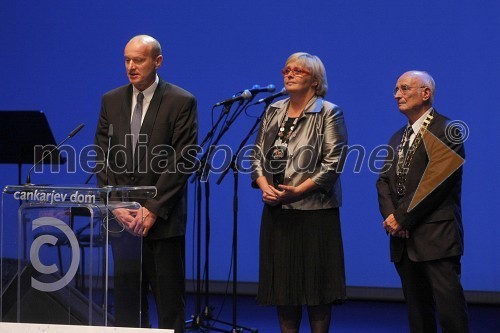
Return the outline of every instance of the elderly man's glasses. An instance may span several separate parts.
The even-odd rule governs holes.
[[[281,71],[284,76],[292,75],[300,77],[302,77],[306,75],[310,75],[312,73],[304,68],[294,67],[293,68],[288,66],[288,67],[283,68],[282,71]]]
[[[420,88],[426,88],[425,86],[415,87],[411,87],[407,85],[402,85],[399,87],[396,86],[393,90],[393,95],[396,96],[396,94],[399,92],[397,91],[401,92],[402,95],[407,95],[407,94],[411,89]]]

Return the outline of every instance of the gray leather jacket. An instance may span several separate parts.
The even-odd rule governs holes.
[[[342,110],[336,105],[327,101],[320,97],[315,97],[308,104],[299,119],[296,127],[289,141],[287,162],[284,181],[285,185],[297,186],[309,178],[319,185],[318,189],[308,192],[299,200],[292,203],[283,204],[281,208],[288,209],[313,210],[340,207],[342,202],[340,177],[340,172],[343,168],[346,153],[342,148],[347,146],[347,131]],[[255,180],[261,176],[265,176],[269,184],[273,184],[273,176],[266,166],[266,154],[273,145],[281,122],[286,115],[289,99],[284,99],[269,106],[263,118],[256,140],[254,149],[250,157],[252,165],[252,180],[255,187]]]

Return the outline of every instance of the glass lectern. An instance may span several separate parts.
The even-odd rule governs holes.
[[[114,293],[115,270],[111,246],[114,238],[119,239],[126,230],[114,216],[113,211],[118,208],[133,210],[138,210],[147,199],[156,196],[155,186],[135,187],[43,186],[29,185],[5,186],[2,194],[0,232],[0,257],[1,283],[0,322],[37,323],[75,325],[115,326],[114,312],[116,308]],[[126,244],[128,252],[136,252],[131,255],[129,264],[138,268],[140,274],[142,237],[135,237],[137,244]],[[136,316],[140,324],[140,303],[136,310],[132,310],[132,317]],[[142,302],[140,283],[134,287],[139,295],[138,302]]]

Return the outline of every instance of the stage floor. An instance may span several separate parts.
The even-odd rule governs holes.
[[[353,301],[348,300],[344,305],[334,306],[330,332],[351,333],[400,333],[409,332],[405,304],[401,302]],[[258,333],[279,333],[279,328],[275,308],[257,306],[253,296],[239,296],[237,304],[237,324],[245,327],[258,329]],[[471,333],[487,333],[500,332],[500,306],[480,305],[475,305],[469,304],[470,329]],[[209,297],[209,303],[214,309],[211,314],[215,317],[232,324],[232,296],[224,297],[219,295]],[[196,297],[190,293],[187,297],[187,316],[196,312]],[[300,332],[309,332],[307,315],[304,313]],[[219,329],[230,330],[232,327],[213,322],[214,327]],[[201,304],[206,303],[203,298]]]

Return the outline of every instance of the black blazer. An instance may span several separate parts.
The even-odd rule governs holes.
[[[406,243],[409,258],[413,261],[425,261],[439,259],[463,254],[463,232],[461,208],[461,197],[462,167],[458,168],[454,173],[439,185],[415,207],[408,212],[408,208],[428,163],[429,159],[423,141],[416,150],[410,165],[405,185],[406,193],[401,199],[396,196],[396,181],[397,149],[404,131],[404,126],[392,136],[389,143],[390,148],[386,163],[389,168],[380,174],[376,184],[378,192],[379,208],[384,220],[392,213],[400,225],[410,231],[410,238],[406,239],[390,236],[391,261],[399,262]],[[445,134],[446,129],[449,119],[434,111],[434,118],[427,129],[451,149],[465,159],[465,152],[463,143],[457,143],[449,141]]]
[[[140,137],[134,160],[132,156],[130,125],[133,88],[131,84],[114,89],[103,96],[95,139],[95,144],[102,149],[97,149],[98,185],[102,185],[157,186],[157,196],[141,203],[159,217],[147,237],[155,239],[184,235],[186,224],[186,181],[193,170],[198,128],[196,99],[193,95],[179,87],[164,81],[160,78],[159,83],[154,93],[140,131]],[[111,140],[110,160],[107,181],[103,160],[108,147],[108,128],[113,123],[113,134]]]

